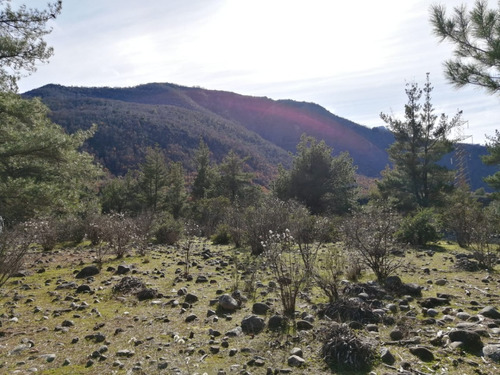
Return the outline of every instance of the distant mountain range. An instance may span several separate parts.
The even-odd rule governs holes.
[[[192,158],[202,137],[211,150],[215,160],[219,161],[232,149],[242,157],[248,157],[248,168],[257,174],[257,182],[266,185],[274,178],[279,163],[289,167],[292,159],[290,153],[294,153],[302,133],[324,141],[338,153],[348,151],[358,168],[358,174],[371,178],[377,178],[389,162],[386,150],[394,140],[392,134],[383,127],[368,128],[332,114],[318,104],[285,100],[273,100],[266,97],[243,96],[235,93],[192,87],[185,87],[167,83],[152,83],[129,88],[87,87],[69,87],[58,85],[49,85],[24,93],[26,97],[40,97],[51,110],[51,119],[70,132],[88,128],[95,122],[99,127],[94,137],[87,142],[86,147],[112,174],[123,174],[143,161],[146,147],[157,145],[165,150],[167,156],[174,161],[182,161],[188,172],[193,170]],[[485,147],[478,145],[460,145],[464,151],[466,170],[472,188],[487,187],[481,179],[497,171],[496,167],[485,167],[479,157],[487,153]],[[454,153],[443,159],[443,164],[453,167],[458,164]]]

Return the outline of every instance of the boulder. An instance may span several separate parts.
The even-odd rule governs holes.
[[[499,344],[496,344],[492,345],[487,345],[483,347],[483,356],[488,358],[492,360],[497,363],[500,363],[500,346]]]
[[[270,308],[267,304],[263,303],[254,303],[252,308],[252,312],[255,314],[260,315],[266,315],[267,312]]]
[[[237,300],[230,295],[228,294],[224,294],[219,297],[219,305],[222,309],[230,311],[232,311],[236,310],[239,306],[239,304]]]
[[[77,273],[75,277],[78,279],[81,279],[96,275],[100,273],[100,272],[99,268],[94,265],[90,265],[85,267]]]
[[[284,317],[280,315],[274,315],[269,319],[268,324],[268,328],[273,331],[280,330],[284,328],[286,324],[286,321]]]
[[[480,314],[488,318],[495,319],[500,319],[500,312],[492,306],[487,306],[478,312],[478,314]]]
[[[428,349],[424,347],[420,346],[416,347],[410,348],[410,352],[421,360],[425,362],[430,362],[434,360],[434,356],[432,352]]]
[[[247,334],[257,334],[261,332],[265,327],[265,320],[255,315],[249,315],[244,318],[241,323],[241,327],[244,333]]]
[[[131,271],[130,266],[126,265],[119,265],[115,273],[118,275],[123,275]]]
[[[480,335],[473,331],[457,329],[452,331],[447,334],[452,342],[463,342],[463,349],[467,351],[474,352],[481,350],[483,346]]]
[[[389,365],[393,365],[394,364],[396,359],[395,358],[388,348],[382,348],[380,354],[382,362]]]
[[[288,365],[292,367],[298,367],[302,366],[305,362],[306,361],[302,358],[296,355],[293,355],[289,357],[287,361]]]

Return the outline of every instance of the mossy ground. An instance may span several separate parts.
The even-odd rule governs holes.
[[[303,367],[291,369],[293,374],[327,374],[332,372],[319,356],[321,345],[318,332],[329,323],[316,318],[314,330],[297,332],[292,328],[284,332],[265,331],[254,336],[246,335],[228,339],[228,346],[222,345],[224,333],[239,325],[245,316],[250,314],[253,302],[269,302],[272,307],[268,315],[282,310],[278,294],[267,286],[273,275],[263,269],[254,277],[245,271],[246,253],[227,246],[216,246],[200,241],[193,248],[189,273],[193,278],[190,282],[183,278],[185,253],[174,247],[154,247],[144,256],[132,255],[120,260],[107,256],[100,273],[89,280],[75,280],[75,271],[93,262],[95,255],[90,246],[59,248],[51,252],[34,252],[28,257],[26,265],[29,276],[10,279],[0,291],[0,373],[30,373],[35,367],[40,374],[171,374],[217,374],[220,368],[228,374],[239,373],[245,368],[252,374],[265,374],[268,369],[290,369],[286,362],[291,349],[297,346],[303,350],[306,363]],[[423,297],[435,297],[437,292],[452,295],[451,307],[473,314],[477,313],[478,305],[500,305],[498,273],[456,271],[453,252],[465,252],[452,244],[441,243],[430,249],[408,251],[400,276],[404,282],[414,282],[424,287]],[[423,373],[494,374],[497,368],[470,354],[434,348],[436,360],[431,363],[423,363],[410,354],[405,346],[390,344],[389,333],[394,327],[380,324],[378,332],[361,332],[393,351],[397,362],[410,361],[414,369]],[[164,297],[140,302],[135,296],[113,294],[112,287],[123,277],[106,270],[111,266],[115,268],[124,262],[133,269],[127,276],[139,277]],[[409,321],[409,329],[421,337],[425,346],[437,329],[420,324],[424,317],[416,301],[410,305],[414,315],[408,320],[404,311],[393,314],[397,322]],[[242,308],[230,314],[219,312],[214,302],[221,293],[230,293],[236,288],[243,289],[249,298]],[[307,293],[298,295],[297,311],[316,315],[316,305],[327,301],[318,288],[309,288]],[[88,283],[92,293],[75,293],[75,289],[57,289],[64,282]],[[177,291],[182,287],[199,297],[198,301],[183,308],[184,297],[178,296]],[[397,369],[389,368],[378,361],[373,370],[376,374],[396,373]],[[264,359],[264,367],[247,365],[260,356]],[[131,350],[134,354],[128,358],[116,356],[119,350]],[[107,358],[91,358],[105,344],[108,350],[101,354]],[[85,338],[99,333],[105,336],[105,342]],[[209,247],[212,256],[207,258],[202,255],[204,247]],[[434,284],[437,279],[447,279],[447,284],[440,286]],[[207,276],[208,282],[196,283],[199,275]],[[374,275],[364,272],[363,281],[372,280]],[[48,362],[44,354],[56,354],[55,360]],[[184,320],[192,313],[198,318],[189,323]],[[74,326],[62,327],[65,320],[74,322]],[[208,310],[218,311],[216,315],[207,317]],[[230,349],[239,349],[235,355],[229,356]],[[163,363],[169,363],[163,370],[157,366]]]

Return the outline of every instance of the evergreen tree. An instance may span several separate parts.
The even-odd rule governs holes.
[[[200,139],[200,143],[195,155],[195,160],[197,171],[196,176],[194,180],[192,188],[191,195],[195,200],[197,199],[206,198],[208,193],[212,187],[214,180],[214,173],[213,169],[210,164],[210,151],[208,147],[204,141]]]
[[[25,74],[30,74],[36,70],[35,64],[38,62],[46,62],[53,53],[53,49],[47,45],[43,38],[46,35],[51,32],[51,28],[47,27],[47,23],[61,13],[62,5],[62,1],[58,1],[53,3],[49,3],[47,10],[28,9],[24,4],[17,10],[12,9],[8,0],[0,0],[0,6],[5,6],[0,12],[0,91],[17,91],[17,81]]]
[[[497,129],[494,137],[490,137],[487,147],[489,154],[482,157],[483,162],[487,165],[500,165],[500,133]],[[492,175],[485,178],[485,181],[492,187],[497,190],[500,190],[500,171]]]
[[[165,198],[166,205],[169,211],[172,215],[174,219],[178,219],[181,215],[184,206],[186,202],[186,195],[185,187],[184,170],[181,162],[178,162],[169,164],[168,179],[168,185]]]
[[[444,113],[439,116],[435,115],[431,99],[432,87],[428,76],[423,90],[415,83],[407,84],[406,93],[409,101],[405,106],[405,119],[401,120],[385,114],[381,114],[381,118],[386,122],[394,135],[395,141],[388,150],[389,156],[393,166],[383,172],[383,178],[378,184],[378,188],[384,198],[393,197],[400,209],[409,210],[419,207],[427,207],[441,204],[444,198],[444,194],[453,188],[453,174],[444,167],[437,164],[445,155],[453,150],[453,144],[447,137],[452,128],[458,125],[461,120],[461,112],[457,113],[450,121]],[[423,96],[423,104],[419,103]]]
[[[140,167],[139,184],[139,199],[146,210],[150,210],[153,212],[161,211],[166,200],[166,193],[168,182],[168,167],[162,150],[157,147],[153,148],[147,147],[145,161]]]
[[[218,175],[216,178],[215,191],[217,196],[221,196],[229,198],[232,203],[236,201],[239,198],[244,198],[245,193],[250,191],[252,175],[251,173],[244,172],[244,164],[247,159],[241,159],[232,149],[224,158],[218,168]]]
[[[436,5],[431,7],[431,22],[434,32],[441,40],[451,42],[455,48],[454,52],[455,58],[445,61],[445,74],[449,81],[458,87],[469,85],[476,85],[484,88],[493,93],[497,93],[500,89],[500,10],[489,10],[487,1],[476,1],[474,8],[468,12],[465,6],[456,7],[452,17],[447,17],[444,5]]]
[[[293,161],[293,168],[288,171],[281,167],[274,188],[275,192],[280,199],[285,200],[294,199],[306,205],[313,214],[330,213],[342,213],[347,211],[351,206],[354,200],[356,192],[355,185],[355,168],[352,164],[352,160],[346,152],[334,157],[332,155],[332,149],[328,147],[324,141],[318,143],[314,138],[303,135],[300,142],[297,146],[297,153]]]
[[[30,218],[38,214],[76,212],[84,212],[94,199],[97,179],[100,175],[100,169],[93,164],[93,157],[86,153],[78,152],[79,148],[86,139],[93,135],[95,128],[68,136],[60,126],[51,122],[47,116],[48,110],[39,99],[26,100],[14,93],[0,93],[0,215],[10,224]]]

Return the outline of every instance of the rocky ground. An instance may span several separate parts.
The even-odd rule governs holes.
[[[130,256],[120,260],[109,259],[99,269],[93,261],[95,253],[88,247],[61,249],[50,252],[35,252],[29,256],[25,269],[7,282],[0,291],[0,374],[209,374],[317,374],[340,373],[407,374],[500,374],[500,274],[467,270],[467,259],[458,254],[464,250],[445,245],[431,250],[413,250],[406,253],[405,267],[383,287],[371,281],[374,276],[366,272],[359,283],[342,283],[346,294],[342,302],[328,306],[322,291],[311,286],[299,294],[295,326],[286,326],[281,315],[281,302],[271,273],[264,271],[254,274],[245,272],[244,255],[230,248],[198,242],[191,255],[188,270],[182,250],[172,247],[154,247],[144,256]],[[375,353],[372,369],[353,371],[332,369],[323,359],[345,358],[359,364],[362,352],[355,352],[357,345],[362,345]]]

